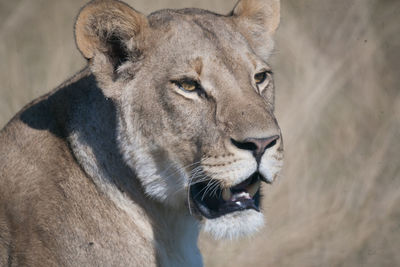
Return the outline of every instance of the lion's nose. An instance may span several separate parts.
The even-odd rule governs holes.
[[[272,147],[276,144],[279,137],[278,135],[275,135],[267,138],[246,138],[246,139],[242,141],[238,141],[231,138],[231,141],[233,145],[240,149],[252,151],[254,156],[259,164],[260,161],[262,156],[266,150]]]

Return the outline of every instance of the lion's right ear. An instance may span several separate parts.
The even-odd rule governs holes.
[[[77,18],[75,26],[75,37],[78,48],[85,58],[93,61],[97,55],[101,55],[107,62],[110,65],[108,69],[115,71],[120,65],[131,57],[135,57],[134,53],[139,53],[137,46],[143,32],[148,26],[147,18],[142,14],[136,11],[125,3],[115,0],[93,0],[83,7]],[[107,69],[106,66],[101,66],[103,70]]]
[[[280,0],[239,0],[232,12],[231,15],[237,26],[239,31],[246,37],[252,47],[262,58],[267,59],[273,47],[273,42],[272,38],[279,25],[280,19]]]

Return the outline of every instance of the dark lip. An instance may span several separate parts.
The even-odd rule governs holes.
[[[190,196],[193,203],[200,214],[209,219],[213,219],[234,212],[252,209],[260,213],[260,198],[261,200],[260,188],[251,199],[241,198],[237,199],[234,201],[225,201],[222,197],[222,188],[219,187],[215,190],[209,190],[214,192],[204,192],[209,182],[210,181],[204,181],[206,182],[196,183],[190,187]],[[230,188],[230,189],[233,194],[243,192],[245,192],[245,188],[257,182],[258,180],[268,182],[260,173],[256,172],[241,183]]]

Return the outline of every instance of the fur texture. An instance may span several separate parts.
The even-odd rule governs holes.
[[[82,266],[87,265],[110,266],[202,266],[197,240],[201,225],[216,238],[234,238],[252,233],[263,225],[263,214],[250,210],[232,213],[212,220],[204,218],[193,206],[188,187],[204,179],[224,188],[239,184],[257,170],[271,182],[277,176],[282,163],[283,144],[280,130],[274,116],[274,89],[272,76],[268,75],[262,83],[256,84],[254,78],[256,74],[270,69],[267,60],[273,46],[272,37],[279,20],[279,0],[241,0],[231,15],[223,16],[199,9],[165,10],[156,12],[146,17],[122,2],[109,0],[94,0],[84,7],[78,17],[75,29],[77,46],[88,61],[88,67],[51,93],[33,102],[23,110],[1,131],[0,138],[0,228],[0,259],[10,265]],[[280,136],[275,144],[268,148],[258,162],[250,150],[238,147],[232,140],[245,143],[248,138],[263,138],[272,136]],[[179,81],[192,80],[197,82],[196,91],[190,92],[178,86]]]
[[[242,214],[234,213],[228,214],[221,217],[217,219],[211,220],[207,220],[204,224],[204,231],[210,234],[216,239],[227,239],[232,240],[240,238],[244,236],[248,236],[253,234],[261,228],[264,224],[264,216],[259,212],[252,210],[247,210],[240,213]]]

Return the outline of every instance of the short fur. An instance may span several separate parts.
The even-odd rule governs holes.
[[[274,116],[274,91],[272,79],[258,86],[252,80],[256,73],[268,69],[267,60],[273,46],[271,38],[279,23],[279,0],[241,0],[230,15],[224,16],[198,9],[164,10],[156,12],[146,17],[122,2],[110,0],[94,0],[84,7],[77,19],[75,30],[77,46],[88,61],[89,66],[52,92],[34,101],[17,114],[0,133],[0,266],[202,266],[202,259],[196,243],[201,224],[217,238],[233,238],[259,230],[263,220],[262,214],[254,211],[235,212],[212,220],[205,219],[193,206],[188,193],[189,185],[206,177],[225,187],[233,186],[248,178],[257,169],[271,182],[275,179],[282,164],[283,145],[281,136],[274,146],[267,150],[258,164],[250,151],[236,148],[230,139],[262,138],[281,134]],[[191,78],[199,81],[204,91],[186,92],[170,81]]]

